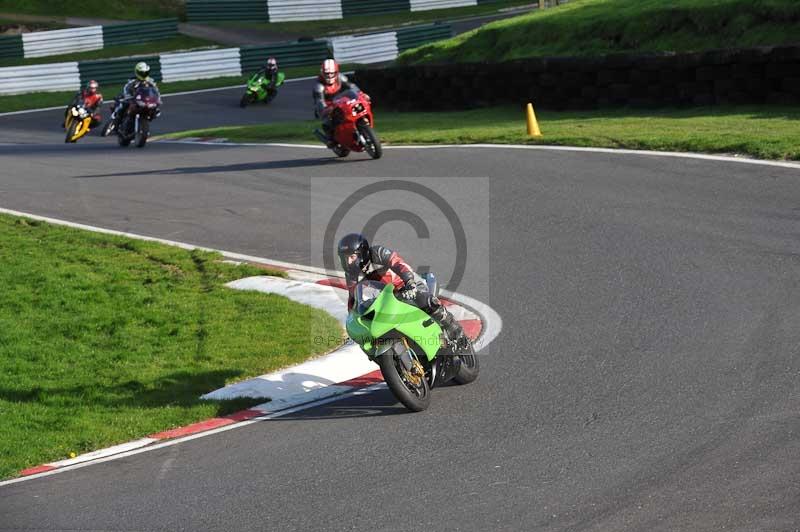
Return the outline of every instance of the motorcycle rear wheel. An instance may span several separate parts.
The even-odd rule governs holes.
[[[384,379],[394,396],[408,409],[412,411],[417,412],[425,410],[429,407],[431,399],[431,390],[428,381],[424,376],[420,377],[420,384],[416,386],[403,376],[406,372],[398,356],[391,352],[378,357],[377,361]],[[417,356],[413,349],[411,349],[413,357]]]
[[[382,148],[380,141],[372,128],[364,122],[358,125],[359,132],[362,134],[366,142],[365,149],[370,156],[374,159],[379,159],[382,155]]]
[[[480,368],[479,365],[479,360],[471,343],[470,344],[468,351],[463,353],[459,353],[460,365],[459,369],[454,378],[455,382],[459,384],[467,384],[475,381],[478,377]]]
[[[335,146],[331,148],[334,153],[339,157],[345,157],[350,154],[350,150],[349,149],[339,144],[336,144]]]

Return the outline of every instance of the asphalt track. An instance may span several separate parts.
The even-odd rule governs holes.
[[[800,329],[800,171],[796,169],[643,155],[464,148],[389,151],[377,162],[356,156],[336,161],[325,151],[306,148],[151,144],[143,150],[121,150],[101,140],[66,147],[42,131],[40,145],[0,146],[0,206],[79,222],[302,263],[314,263],[311,242],[322,230],[310,209],[338,201],[314,191],[331,176],[392,177],[458,177],[463,186],[451,186],[454,204],[488,193],[491,219],[486,257],[469,257],[470,265],[488,257],[492,271],[482,279],[467,275],[458,290],[491,304],[503,317],[503,331],[482,359],[482,377],[471,386],[436,389],[431,410],[407,415],[386,391],[347,399],[281,418],[125,458],[0,488],[0,530],[720,530],[797,530],[800,526],[800,396],[798,392]],[[418,238],[410,230],[390,243],[400,250],[413,248]],[[448,256],[433,251],[430,262],[434,269],[446,269]],[[17,119],[0,118],[0,131],[13,133]],[[215,115],[197,114],[211,120],[230,120],[228,109]],[[490,188],[475,192],[478,177],[489,177]],[[163,127],[178,113],[165,108]]]

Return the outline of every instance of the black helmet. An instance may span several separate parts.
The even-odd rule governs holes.
[[[346,234],[339,242],[338,247],[338,253],[343,270],[351,277],[357,277],[361,273],[365,273],[370,261],[370,249],[368,241],[363,235],[356,233]],[[354,254],[356,256],[351,259]]]

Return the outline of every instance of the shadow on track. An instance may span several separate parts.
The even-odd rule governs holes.
[[[167,175],[182,175],[237,172],[260,170],[272,170],[324,166],[332,164],[354,163],[369,161],[369,159],[356,159],[344,160],[332,157],[304,159],[297,159],[243,163],[228,165],[200,166],[192,167],[181,167],[169,169],[160,169],[131,172],[123,172],[77,176],[73,176],[74,179],[83,179],[132,176]]]
[[[388,389],[378,389],[363,395],[348,397],[292,414],[283,416],[270,420],[270,422],[314,420],[333,420],[413,414],[401,405]]]

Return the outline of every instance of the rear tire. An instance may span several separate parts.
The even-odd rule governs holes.
[[[423,376],[420,379],[420,385],[416,387],[401,377],[401,373],[402,364],[398,357],[392,352],[379,356],[377,361],[380,367],[384,380],[396,398],[408,409],[415,412],[423,411],[429,407],[431,399],[431,393],[430,386],[427,379]]]
[[[480,368],[478,356],[477,356],[471,343],[470,344],[468,351],[463,353],[459,353],[460,363],[459,369],[454,378],[455,382],[459,384],[467,384],[475,381],[478,377]]]
[[[372,128],[364,122],[358,126],[359,131],[364,137],[366,141],[365,149],[370,156],[374,159],[379,159],[382,155],[382,148],[380,141]]]
[[[149,120],[144,118],[140,118],[140,125],[139,130],[136,134],[135,139],[135,145],[137,148],[141,148],[145,146],[147,139],[149,135]]]
[[[350,150],[339,144],[338,144],[331,148],[334,153],[339,157],[342,158],[347,156],[350,152]]]

